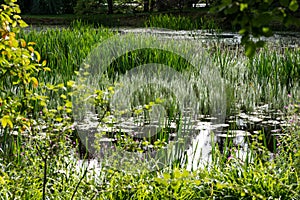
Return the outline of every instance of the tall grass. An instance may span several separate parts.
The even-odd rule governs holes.
[[[211,42],[207,41],[203,46],[206,48],[210,55],[211,59],[226,83],[226,106],[228,115],[238,109],[249,111],[253,110],[258,105],[269,103],[275,109],[281,108],[288,103],[287,94],[292,94],[294,98],[299,98],[299,50],[284,48],[279,51],[276,46],[270,45],[264,49],[260,50],[254,58],[250,60],[243,55],[243,48],[237,45],[233,47],[224,45],[220,43]],[[43,81],[53,83],[64,83],[74,78],[74,71],[78,70],[80,65],[89,53],[97,45],[114,34],[114,33],[104,28],[100,28],[96,29],[92,26],[78,22],[73,24],[70,28],[63,28],[40,31],[33,30],[21,33],[24,38],[28,41],[36,41],[36,48],[47,61],[47,65],[52,69],[51,75],[39,76]],[[141,65],[148,63],[158,63],[170,66],[180,72],[189,71],[194,67],[184,59],[173,53],[155,49],[144,49],[129,52],[113,61],[108,69],[108,74],[110,78],[117,78],[116,74],[123,74],[127,71]],[[194,27],[194,25],[185,22],[186,18],[179,18],[172,16],[155,16],[159,19],[168,24],[172,24],[171,19],[178,19],[188,26]],[[200,99],[202,107],[202,112],[205,113],[210,110],[208,98]],[[205,92],[202,86],[202,92]]]
[[[161,28],[165,28],[175,30],[200,30],[198,29],[207,30],[217,30],[219,26],[215,23],[213,19],[209,19],[205,17],[200,17],[196,19],[191,19],[190,17],[180,16],[175,16],[171,14],[159,14],[161,15],[156,15],[150,16],[148,20],[145,22],[145,26],[148,27]]]
[[[74,72],[79,70],[80,65],[94,47],[106,39],[114,34],[113,32],[108,29],[104,28],[100,28],[96,29],[93,25],[87,25],[80,21],[75,21],[71,26],[67,28],[63,27],[54,29],[48,29],[40,31],[33,29],[29,31],[23,31],[20,36],[27,41],[35,41],[36,45],[35,47],[38,52],[42,55],[42,59],[45,59],[47,62],[47,66],[51,68],[52,73],[46,77],[39,77],[44,79],[45,82],[55,83],[66,82],[67,80],[71,80],[74,75]]]

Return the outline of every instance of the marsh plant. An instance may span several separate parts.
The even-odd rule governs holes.
[[[180,16],[175,16],[171,14],[161,14],[157,15],[154,15],[149,17],[148,21],[144,22],[146,27],[155,28],[164,28],[174,30],[201,30],[216,31],[219,29],[218,26],[214,20],[206,17],[201,17],[196,19],[192,19],[191,17]]]

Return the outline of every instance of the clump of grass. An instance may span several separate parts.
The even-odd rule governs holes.
[[[145,22],[145,26],[148,27],[165,28],[175,30],[193,30],[204,29],[211,30],[218,29],[218,27],[216,23],[211,19],[209,19],[205,17],[197,19],[191,19],[190,17],[180,16],[175,16],[171,14],[162,14],[158,15],[154,15],[149,17],[148,21]]]
[[[21,35],[26,41],[36,41],[36,48],[41,54],[43,59],[47,60],[47,66],[51,68],[52,72],[46,77],[42,77],[45,82],[56,83],[62,82],[66,83],[66,81],[71,80],[74,75],[74,72],[79,70],[79,66],[80,66],[82,62],[96,45],[103,41],[114,34],[113,32],[106,28],[101,27],[96,29],[93,25],[85,24],[79,21],[73,23],[70,27],[64,27],[51,29],[47,29],[39,31],[33,29],[28,32],[22,32]]]

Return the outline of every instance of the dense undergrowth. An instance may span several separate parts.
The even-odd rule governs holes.
[[[0,139],[0,199],[169,199],[299,199],[300,156],[299,151],[300,138],[299,117],[299,96],[300,54],[299,49],[277,51],[277,47],[270,46],[261,50],[253,60],[249,60],[241,53],[242,47],[232,48],[211,42],[204,45],[226,83],[227,113],[230,114],[242,109],[252,111],[257,105],[269,103],[277,110],[289,105],[285,117],[291,123],[278,140],[279,147],[272,159],[267,149],[253,137],[249,162],[241,160],[234,153],[229,157],[225,154],[221,154],[216,145],[212,158],[212,163],[195,171],[187,171],[185,164],[171,163],[167,167],[151,172],[136,170],[132,173],[115,169],[108,166],[97,169],[88,169],[86,164],[79,161],[77,154],[78,140],[74,139],[74,129],[72,117],[72,96],[76,90],[74,80],[80,65],[95,45],[116,34],[105,28],[96,28],[78,23],[69,28],[17,33],[19,29],[13,28],[17,18],[18,8],[12,1],[6,1],[11,7],[2,6],[1,19],[1,77],[0,116],[1,120]],[[192,70],[186,61],[171,53],[147,49],[143,51],[133,51],[115,60],[112,64],[108,75],[117,78],[116,73],[121,74],[137,66],[151,62],[162,63],[171,66],[182,72]],[[207,99],[200,99],[204,108],[202,112],[209,112]],[[101,98],[98,103],[104,104]]]

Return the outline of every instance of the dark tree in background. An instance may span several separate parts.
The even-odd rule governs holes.
[[[144,12],[149,12],[149,0],[144,0],[144,6],[143,4],[144,10]]]
[[[70,14],[74,12],[73,8],[76,4],[76,0],[19,0],[17,1],[20,6],[22,13],[31,14]],[[4,0],[0,1],[2,3],[3,1]]]
[[[113,14],[113,0],[107,0],[108,10],[108,14]]]

